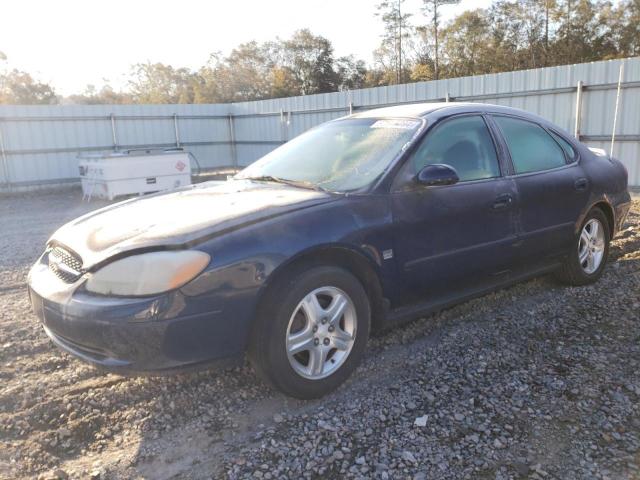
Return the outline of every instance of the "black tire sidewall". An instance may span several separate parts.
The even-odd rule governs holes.
[[[270,291],[265,310],[266,316],[261,319],[260,337],[256,338],[258,354],[256,360],[264,363],[258,367],[277,388],[294,397],[305,399],[317,398],[326,394],[335,389],[347,379],[359,363],[365,351],[370,329],[370,304],[365,290],[357,278],[344,269],[328,266],[312,267],[294,276],[288,281],[282,282]],[[290,318],[294,310],[305,296],[318,287],[333,286],[345,292],[351,299],[355,306],[357,321],[355,342],[347,359],[335,372],[323,379],[313,380],[302,377],[292,367],[287,356],[285,339]]]

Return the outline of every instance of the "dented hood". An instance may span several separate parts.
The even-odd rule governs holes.
[[[82,257],[83,268],[88,269],[115,255],[132,250],[169,246],[179,246],[188,245],[261,220],[329,201],[333,197],[326,193],[273,183],[234,180],[222,183],[205,183],[167,193],[138,198],[119,203],[87,214],[61,227],[48,242],[63,245]]]

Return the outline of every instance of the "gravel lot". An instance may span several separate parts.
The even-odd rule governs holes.
[[[357,478],[612,478],[640,478],[640,201],[636,200],[625,229],[613,244],[610,262],[601,281],[591,287],[567,288],[545,277],[468,302],[371,340],[364,362],[347,385],[320,401],[304,402],[289,399],[263,386],[248,367],[222,372],[208,372],[170,377],[125,378],[99,372],[54,348],[31,313],[24,283],[29,266],[39,255],[48,236],[65,221],[103,204],[83,204],[77,191],[0,198],[0,324],[0,478],[298,478],[342,477]]]

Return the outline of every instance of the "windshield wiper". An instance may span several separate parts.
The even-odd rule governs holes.
[[[307,181],[300,181],[288,179],[270,175],[262,175],[264,176],[244,177],[245,180],[262,181],[267,182],[280,183],[293,186],[299,188],[310,189],[318,191],[330,192],[329,190]]]

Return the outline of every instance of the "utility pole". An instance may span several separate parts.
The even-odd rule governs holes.
[[[398,28],[399,32],[398,39],[398,59],[397,80],[397,84],[400,84],[402,80],[402,19],[401,6],[402,0],[398,0]]]

